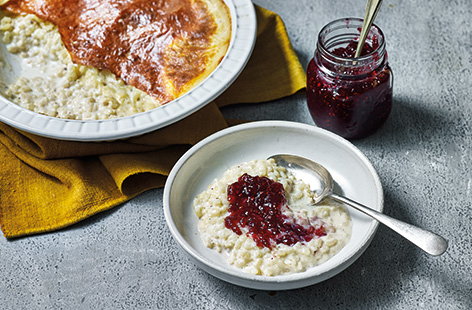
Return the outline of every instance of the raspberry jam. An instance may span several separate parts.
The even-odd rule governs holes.
[[[366,137],[376,131],[387,119],[391,111],[392,101],[393,75],[387,61],[384,36],[380,29],[374,24],[368,36],[360,57],[354,58],[355,51],[357,47],[358,29],[362,23],[361,19],[348,18],[335,21],[324,27],[320,32],[314,58],[310,62],[307,69],[307,101],[309,110],[313,119],[318,126],[329,130],[345,138],[353,139]]]
[[[230,214],[225,219],[225,227],[240,235],[245,233],[255,241],[258,247],[264,247],[271,248],[276,244],[281,244],[292,245],[298,242],[307,242],[316,237],[327,235],[323,226],[317,227],[310,226],[306,227],[298,224],[292,219],[283,214],[284,208],[288,208],[283,185],[266,177],[252,176],[245,174],[238,178],[238,181],[228,186],[227,194],[230,205],[228,210]]]

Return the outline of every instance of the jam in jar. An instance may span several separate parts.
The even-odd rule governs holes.
[[[377,26],[373,25],[368,35],[360,57],[354,58],[362,20],[355,18],[347,18],[334,21],[326,25],[319,33],[317,47],[314,57],[309,63],[307,71],[307,101],[310,114],[317,125],[348,139],[362,138],[374,133],[386,120],[390,113],[392,105],[392,98],[393,76],[387,60],[387,53],[385,49],[385,40],[382,32]]]

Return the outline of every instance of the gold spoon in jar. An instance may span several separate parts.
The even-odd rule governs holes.
[[[343,196],[333,193],[334,182],[328,170],[319,164],[306,158],[293,155],[280,154],[269,157],[269,159],[274,159],[277,165],[285,168],[289,171],[296,177],[305,181],[310,184],[314,184],[321,185],[320,191],[316,193],[314,201],[315,205],[328,196],[332,199],[350,206],[380,222],[399,234],[417,246],[430,255],[437,256],[442,254],[447,250],[448,244],[447,240],[440,236],[434,233],[390,217],[384,214],[374,210]]]
[[[361,56],[362,49],[365,43],[367,36],[379,10],[382,0],[368,0],[363,24],[359,38],[358,44],[356,50],[355,56],[353,57],[357,58]]]

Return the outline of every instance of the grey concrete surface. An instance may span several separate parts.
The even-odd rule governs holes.
[[[409,0],[385,0],[377,22],[386,34],[391,66],[395,72],[394,107],[391,117],[383,128],[371,137],[354,142],[370,159],[380,175],[385,191],[385,213],[440,233],[450,240],[450,249],[441,257],[428,256],[386,228],[381,227],[367,251],[349,268],[335,277],[320,284],[297,290],[273,293],[237,287],[223,282],[196,268],[177,247],[166,227],[162,210],[162,190],[150,191],[115,209],[92,218],[63,231],[11,241],[0,237],[0,309],[421,309],[472,309],[472,171],[471,167],[472,149],[472,72],[472,2],[468,0]],[[315,36],[323,25],[336,18],[363,15],[364,0],[255,0],[256,3],[278,12],[285,20],[290,36],[303,64],[307,64],[314,50]],[[235,106],[224,111],[228,117],[250,119],[284,119],[312,124],[303,95],[298,95],[262,105]]]

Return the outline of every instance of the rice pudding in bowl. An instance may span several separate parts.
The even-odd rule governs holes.
[[[284,168],[276,165],[274,160],[254,160],[234,166],[224,172],[223,176],[211,183],[208,188],[197,196],[194,201],[195,212],[199,219],[198,228],[201,239],[206,246],[225,255],[228,263],[247,273],[266,276],[274,276],[301,272],[326,261],[340,251],[349,241],[351,234],[351,219],[345,207],[335,202],[327,200],[315,206],[313,202],[314,194],[306,183],[297,179]]]
[[[219,279],[241,286],[261,290],[283,290],[300,288],[324,281],[338,274],[347,268],[361,256],[368,247],[376,232],[379,223],[353,209],[349,209],[350,225],[350,236],[348,242],[334,255],[325,261],[303,271],[270,276],[244,272],[241,268],[229,263],[229,249],[220,251],[207,247],[202,237],[200,220],[195,211],[195,199],[201,194],[209,190],[209,185],[222,178],[226,171],[243,163],[283,153],[305,157],[321,164],[327,168],[333,177],[337,191],[379,211],[383,210],[383,193],[380,180],[369,160],[350,142],[325,130],[306,124],[283,121],[257,121],[229,127],[206,138],[188,150],[174,166],[167,179],[163,194],[163,207],[167,226],[177,245],[184,251],[175,257],[175,263],[181,263],[186,255],[200,268]],[[220,221],[230,215],[227,209],[216,208],[213,217],[217,229],[226,228],[225,223]],[[228,186],[235,183],[244,173],[240,170],[220,190],[223,198],[218,200],[223,204],[227,204],[225,192]],[[245,171],[252,177],[270,177],[261,167],[259,172]],[[193,274],[198,282],[199,277],[193,269],[188,272]],[[330,223],[323,215],[319,215],[320,219]],[[321,207],[325,204],[319,204],[311,208]],[[324,241],[326,237],[322,236],[318,238]],[[317,184],[309,184],[315,189]],[[303,221],[297,224],[304,225]],[[228,229],[233,234],[239,235]]]
[[[229,9],[223,0],[151,0],[147,1],[131,0],[116,1],[104,0],[98,2],[82,0],[71,1],[59,0],[6,0],[0,7],[0,39],[3,45],[0,50],[3,61],[0,67],[0,94],[12,102],[22,107],[41,114],[64,119],[85,120],[102,120],[128,116],[154,109],[182,96],[206,79],[218,66],[226,54],[231,40],[232,27]],[[9,63],[9,59],[16,59],[22,65],[20,70],[18,63]]]

